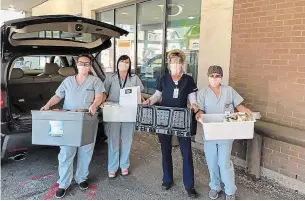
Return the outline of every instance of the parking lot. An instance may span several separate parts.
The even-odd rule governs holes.
[[[124,177],[120,176],[112,180],[108,179],[107,170],[107,143],[97,143],[90,169],[90,177],[91,185],[89,189],[85,191],[81,191],[75,183],[70,188],[65,199],[71,200],[100,199],[171,199],[178,200],[189,199],[184,190],[182,179],[181,155],[179,148],[174,148],[173,153],[175,186],[170,191],[162,191],[161,186],[162,173],[161,164],[161,154],[158,142],[156,136],[142,133],[135,134],[131,157],[131,175]],[[18,200],[23,199],[55,199],[54,195],[57,187],[56,182],[58,178],[57,167],[58,164],[57,157],[58,148],[44,148],[40,150],[33,150],[28,153],[28,157],[24,160],[19,162],[11,161],[2,162],[1,189],[2,199],[14,199]],[[238,189],[237,195],[237,199],[253,199],[257,200],[266,199],[305,199],[305,196],[290,190],[285,189],[274,183],[269,181],[263,180],[255,182],[250,179],[243,171],[236,168],[236,177]],[[199,150],[194,150],[195,186],[199,194],[199,199],[208,199],[209,181],[208,173],[203,154]],[[219,199],[225,199],[223,193]]]

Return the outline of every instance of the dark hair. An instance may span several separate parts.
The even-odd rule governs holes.
[[[78,56],[77,59],[77,63],[79,59],[79,58],[84,57],[89,59],[90,60],[90,64],[92,64],[92,60],[93,60],[91,56],[86,54],[82,54]]]
[[[129,56],[127,55],[124,55],[120,56],[117,62],[117,71],[119,75],[118,65],[120,61],[123,61],[128,59],[129,61],[129,67],[127,72],[127,76],[128,74],[130,78],[131,76],[131,60]]]

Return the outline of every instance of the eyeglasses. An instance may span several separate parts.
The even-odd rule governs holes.
[[[209,75],[210,78],[221,78],[221,75]]]
[[[89,66],[91,66],[91,62],[77,62],[77,66],[91,67]]]

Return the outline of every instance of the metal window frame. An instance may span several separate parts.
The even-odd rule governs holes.
[[[135,44],[134,52],[135,58],[135,74],[137,75],[139,73],[138,70],[138,20],[139,22],[138,17],[138,12],[139,14],[138,10],[139,5],[136,1],[135,6],[135,10],[136,8],[135,13],[136,14],[135,21],[135,40],[134,38]]]
[[[113,38],[113,46],[114,44],[113,51],[114,51],[113,56],[114,56],[113,61],[113,72],[116,72],[115,65],[116,67],[116,43],[117,43],[115,38]],[[114,19],[113,17],[114,21],[113,19],[114,24],[113,24],[115,27],[116,23],[116,9],[113,9],[113,15]]]
[[[95,19],[98,20],[99,20],[98,15],[100,15],[102,13],[109,12],[111,11],[113,15],[113,25],[115,26],[116,19],[115,16],[115,9],[106,9],[108,10],[103,10],[100,12],[96,12],[95,15]],[[113,72],[115,72],[115,66],[116,50],[116,41],[114,37],[113,39],[113,52],[114,50],[113,55]],[[102,16],[99,17],[102,18]]]
[[[142,3],[156,1],[154,0],[129,0],[127,1],[107,6],[100,9],[96,9],[95,11],[95,15],[98,16],[98,14],[105,12],[112,11],[114,16],[114,25],[116,25],[116,10],[122,8],[130,6],[135,6],[135,30],[134,39],[135,43],[134,54],[135,62],[134,60],[135,66],[135,73],[137,74],[139,73],[138,64],[138,27],[139,15],[138,17],[139,11],[139,5]],[[162,52],[162,62],[161,71],[163,75],[166,73],[167,51],[168,43],[167,39],[168,19],[168,6],[170,2],[170,0],[163,0],[164,5],[163,14],[163,25],[162,29],[163,33]],[[114,38],[114,59],[113,64],[114,62],[113,70],[115,73],[116,59],[117,42]]]
[[[137,17],[138,12],[137,3],[129,3],[129,4],[119,7],[112,9],[114,13],[114,26],[116,26],[116,13],[117,9],[126,8],[124,7],[134,6],[135,11],[136,15],[134,19],[135,32],[134,37],[135,45],[134,52],[134,56],[135,62],[134,60],[135,70],[136,75],[137,73],[137,41],[138,43],[137,36],[137,29],[138,15]],[[117,42],[114,38],[114,65],[113,69],[115,73],[116,59],[116,52],[117,46],[116,48]],[[109,10],[107,11],[112,11],[110,10]],[[105,12],[107,12],[106,10]],[[97,12],[96,14],[98,14]]]
[[[134,54],[135,62],[134,60],[135,66],[135,73],[138,74],[138,23],[139,5],[140,3],[151,2],[155,0],[132,0],[120,3],[119,3],[104,7],[105,8],[95,10],[95,16],[97,17],[100,13],[112,11],[114,16],[114,25],[116,25],[116,10],[122,8],[135,5],[135,15],[136,13],[135,22],[135,34],[134,39],[135,43]],[[163,55],[162,60],[161,72],[165,75],[166,67],[166,59],[167,39],[167,33],[168,17],[167,13],[169,0],[163,0],[165,5],[163,12],[163,25],[162,32],[163,30],[162,55]],[[114,56],[113,61],[114,65],[113,68],[113,72],[115,72],[116,60],[116,52],[117,46],[116,48],[117,43],[115,39],[113,44],[114,46]]]
[[[166,52],[167,48],[167,36],[168,20],[168,15],[167,10],[168,12],[168,6],[169,0],[165,0],[165,6],[163,12],[164,17],[163,20],[163,41],[162,48],[163,46],[162,54],[163,58],[162,62],[162,66],[161,69],[163,74],[165,74],[166,70],[166,60],[167,56]]]

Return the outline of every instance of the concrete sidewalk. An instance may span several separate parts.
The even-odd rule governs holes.
[[[162,177],[160,145],[158,143],[157,137],[153,135],[138,133],[134,139],[131,157],[131,175],[124,177],[120,176],[113,180],[109,180],[107,176],[107,144],[102,143],[97,145],[95,150],[93,159],[90,170],[90,175],[91,187],[86,191],[81,191],[76,184],[72,185],[64,199],[71,199],[73,200],[84,199],[167,199],[180,200],[189,199],[185,192],[182,181],[182,167],[181,156],[179,148],[173,148],[173,154],[175,186],[171,190],[167,191],[161,190],[161,181]],[[58,178],[57,169],[58,162],[57,157],[58,148],[45,148],[40,150],[34,150],[30,152],[27,159],[23,161],[17,162],[10,161],[2,163],[1,180],[1,199],[55,199],[54,195],[56,190],[56,182]],[[305,195],[301,195],[291,190],[285,189],[276,184],[264,180],[256,182],[252,181],[243,171],[236,168],[236,177],[238,189],[237,195],[237,199],[252,199],[256,200],[275,199],[305,199]],[[208,199],[209,184],[209,177],[203,153],[194,149],[195,185],[196,189],[200,195],[198,199]],[[220,199],[225,199],[224,194],[221,194]]]

